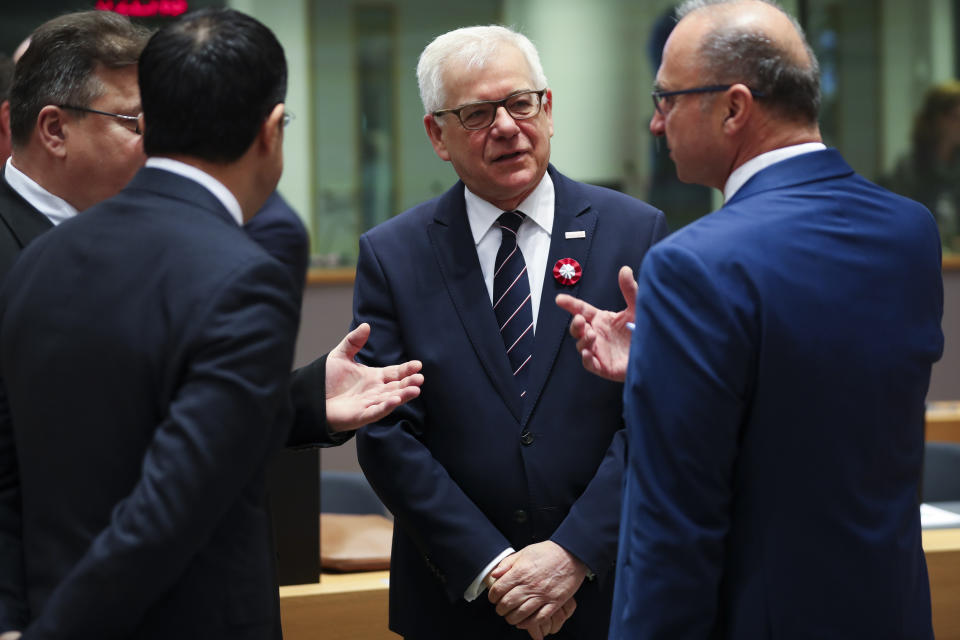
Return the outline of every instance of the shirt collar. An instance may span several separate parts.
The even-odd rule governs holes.
[[[824,143],[812,142],[788,146],[763,153],[749,160],[734,171],[728,178],[724,187],[724,203],[728,202],[734,195],[749,179],[762,170],[776,163],[798,155],[826,149]]]
[[[186,163],[169,158],[161,157],[149,157],[146,162],[147,167],[165,170],[195,181],[212,193],[227,210],[238,225],[243,225],[242,210],[236,198],[228,188],[219,181],[200,169]]]
[[[12,158],[9,158],[5,164],[4,177],[12,189],[32,206],[46,217],[55,225],[75,216],[79,211],[63,199],[49,192],[12,164]]]
[[[522,212],[532,221],[545,230],[548,236],[552,233],[555,194],[552,181],[549,172],[545,172],[543,177],[537,186],[515,209]],[[480,243],[483,237],[495,223],[497,219],[504,211],[474,193],[465,187],[465,198],[467,215],[475,245]]]

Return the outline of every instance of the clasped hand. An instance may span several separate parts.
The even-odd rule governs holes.
[[[490,578],[494,580],[488,591],[488,600],[496,605],[496,612],[505,618],[506,622],[520,629],[526,630],[534,640],[542,640],[547,635],[558,632],[564,623],[573,613],[576,607],[574,595],[584,580],[587,570],[585,565],[562,547],[550,540],[530,545],[504,558],[490,574]]]

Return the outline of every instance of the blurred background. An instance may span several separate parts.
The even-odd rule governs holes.
[[[713,191],[677,183],[666,150],[657,151],[647,128],[652,109],[649,93],[663,44],[672,26],[672,0],[476,0],[460,3],[443,0],[255,0],[5,0],[0,27],[0,50],[10,53],[37,24],[66,10],[101,8],[127,13],[155,27],[188,9],[226,5],[248,12],[272,28],[285,46],[291,71],[288,107],[297,115],[286,140],[286,167],[281,190],[310,228],[315,268],[350,268],[355,262],[358,235],[380,221],[445,190],[456,179],[450,166],[436,158],[423,131],[414,71],[419,52],[437,34],[469,24],[506,23],[524,31],[539,48],[554,97],[553,162],[570,177],[619,189],[662,208],[674,230],[717,206]],[[960,74],[956,44],[960,15],[960,0],[793,0],[783,4],[799,18],[821,61],[824,97],[821,124],[828,145],[836,146],[861,174],[923,201],[938,217],[945,249],[959,251],[957,218],[960,213],[960,89],[950,81]]]

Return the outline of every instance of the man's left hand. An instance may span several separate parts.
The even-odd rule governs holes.
[[[587,572],[587,566],[562,547],[550,540],[530,545],[507,557],[490,574],[495,580],[488,592],[488,599],[496,605],[496,611],[511,625],[527,630],[550,628],[553,615],[561,611],[581,585]]]
[[[583,366],[589,371],[601,377],[618,382],[625,382],[631,338],[629,323],[635,322],[635,304],[638,287],[630,267],[624,265],[618,273],[618,283],[626,305],[622,311],[616,312],[598,309],[586,302],[565,294],[559,294],[556,298],[557,305],[573,315],[570,326],[570,333],[577,341],[577,348],[581,355]]]
[[[335,432],[353,430],[387,416],[395,408],[419,395],[424,378],[419,372],[422,364],[416,360],[381,368],[369,367],[356,362],[354,358],[366,342],[370,334],[370,324],[362,323],[347,335],[327,356],[325,374],[326,414],[329,425]]]

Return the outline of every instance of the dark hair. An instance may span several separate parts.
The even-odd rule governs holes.
[[[915,116],[912,133],[913,151],[919,165],[925,169],[930,170],[934,167],[937,161],[937,147],[942,137],[941,125],[943,116],[949,115],[960,106],[960,81],[954,80],[949,80],[930,88],[925,93],[922,106]]]
[[[698,52],[705,75],[704,82],[710,84],[725,84],[742,83],[761,95],[762,104],[786,118],[809,124],[817,123],[821,100],[818,61],[807,41],[799,23],[776,3],[766,0],[756,0],[775,7],[790,20],[804,45],[808,60],[797,60],[796,56],[776,43],[764,32],[735,26],[733,21],[721,18],[713,29],[704,37]],[[737,4],[738,0],[691,0],[678,7],[678,15],[683,16],[703,8]]]
[[[0,52],[0,103],[8,99],[14,71],[14,61],[7,55]]]
[[[148,156],[182,154],[212,162],[225,163],[234,161],[244,154],[253,142],[264,120],[286,96],[287,68],[282,47],[272,32],[260,22],[238,11],[227,9],[206,9],[191,14],[163,28],[152,37],[143,52],[138,69],[142,108],[145,120],[144,149]]]
[[[111,12],[92,10],[63,15],[45,22],[32,33],[30,45],[16,64],[10,95],[12,140],[15,146],[27,145],[36,123],[39,112],[47,105],[69,104],[75,106],[85,107],[102,95],[105,89],[94,74],[99,67],[117,69],[136,64],[139,56],[150,35],[149,29],[132,24],[126,17]],[[81,111],[77,116],[84,117]]]

